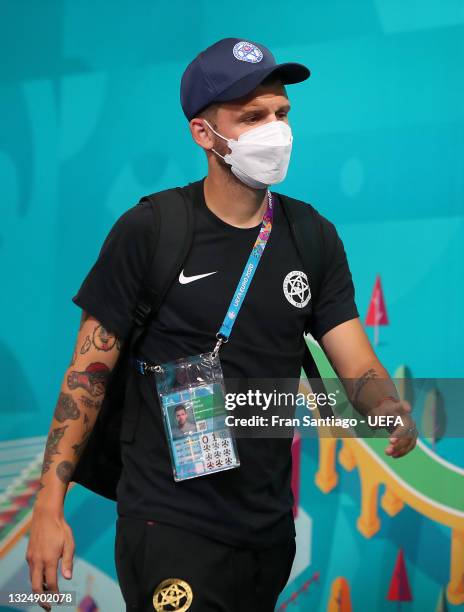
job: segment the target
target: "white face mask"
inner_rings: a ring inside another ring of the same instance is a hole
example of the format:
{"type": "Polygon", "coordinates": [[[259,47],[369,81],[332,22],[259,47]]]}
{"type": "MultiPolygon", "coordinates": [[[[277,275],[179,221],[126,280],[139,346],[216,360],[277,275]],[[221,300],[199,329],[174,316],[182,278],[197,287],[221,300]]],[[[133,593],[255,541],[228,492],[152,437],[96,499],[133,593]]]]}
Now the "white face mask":
{"type": "Polygon", "coordinates": [[[238,140],[226,138],[214,130],[205,118],[205,121],[214,133],[228,142],[231,152],[223,156],[213,149],[215,153],[231,165],[231,170],[238,179],[249,186],[256,189],[266,189],[268,185],[281,182],[286,176],[290,158],[293,138],[291,130],[288,124],[280,120],[269,122],[251,129],[239,135],[238,140]]]}

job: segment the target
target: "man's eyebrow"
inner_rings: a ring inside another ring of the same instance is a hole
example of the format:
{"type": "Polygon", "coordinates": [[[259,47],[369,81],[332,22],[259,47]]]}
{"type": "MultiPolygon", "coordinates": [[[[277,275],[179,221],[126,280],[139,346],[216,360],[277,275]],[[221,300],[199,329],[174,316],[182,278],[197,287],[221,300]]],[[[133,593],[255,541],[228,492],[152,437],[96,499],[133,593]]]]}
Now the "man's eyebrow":
{"type": "MultiPolygon", "coordinates": [[[[255,112],[263,112],[267,111],[267,108],[259,105],[255,105],[257,106],[251,106],[246,109],[242,110],[239,114],[239,118],[247,115],[248,114],[255,112]]],[[[286,103],[286,104],[280,106],[277,110],[277,112],[281,111],[285,111],[289,112],[291,108],[290,104],[286,103]]]]}

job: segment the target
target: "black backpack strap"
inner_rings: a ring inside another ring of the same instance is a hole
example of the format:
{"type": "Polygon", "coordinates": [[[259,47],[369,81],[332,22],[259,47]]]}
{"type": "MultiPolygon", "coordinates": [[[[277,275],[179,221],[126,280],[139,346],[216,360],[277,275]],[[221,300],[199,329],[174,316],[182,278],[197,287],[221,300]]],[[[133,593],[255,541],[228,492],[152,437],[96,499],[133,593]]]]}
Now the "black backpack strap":
{"type": "MultiPolygon", "coordinates": [[[[309,281],[313,303],[317,298],[321,289],[322,275],[325,264],[323,237],[319,214],[312,205],[281,194],[277,194],[282,205],[282,209],[289,223],[290,228],[296,247],[309,281]]],[[[305,342],[302,366],[308,379],[310,379],[313,391],[317,393],[326,393],[319,371],[310,350],[305,342]]],[[[329,405],[319,406],[320,417],[331,417],[333,413],[329,405]]],[[[304,331],[309,331],[309,320],[304,331]]]]}
{"type": "Polygon", "coordinates": [[[148,321],[159,309],[169,288],[172,284],[184,261],[190,248],[193,235],[193,203],[187,187],[178,187],[142,197],[139,203],[146,201],[151,203],[157,235],[156,243],[148,275],[145,280],[140,299],[134,311],[134,326],[145,326],[148,321]]]}
{"type": "MultiPolygon", "coordinates": [[[[156,230],[156,239],[147,276],[144,280],[136,307],[133,313],[133,327],[129,341],[128,353],[129,365],[126,371],[128,378],[128,385],[135,383],[132,362],[132,358],[136,356],[137,347],[150,322],[151,318],[156,315],[168,291],[180,270],[190,249],[193,237],[193,202],[188,186],[173,188],[142,197],[138,203],[150,201],[156,230]]],[[[121,440],[129,442],[133,440],[139,417],[139,402],[133,402],[130,406],[126,405],[123,415],[121,440]]]]}

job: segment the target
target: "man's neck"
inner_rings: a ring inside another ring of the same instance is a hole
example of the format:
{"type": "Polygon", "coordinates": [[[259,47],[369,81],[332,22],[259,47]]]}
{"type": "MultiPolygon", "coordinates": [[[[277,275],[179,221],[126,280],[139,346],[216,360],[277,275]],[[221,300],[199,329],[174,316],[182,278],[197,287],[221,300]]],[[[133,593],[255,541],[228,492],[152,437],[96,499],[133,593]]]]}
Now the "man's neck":
{"type": "Polygon", "coordinates": [[[255,227],[261,223],[267,204],[267,189],[254,189],[244,184],[235,177],[226,171],[214,172],[210,171],[204,181],[204,194],[207,207],[218,217],[225,222],[236,227],[245,228],[255,227]]]}

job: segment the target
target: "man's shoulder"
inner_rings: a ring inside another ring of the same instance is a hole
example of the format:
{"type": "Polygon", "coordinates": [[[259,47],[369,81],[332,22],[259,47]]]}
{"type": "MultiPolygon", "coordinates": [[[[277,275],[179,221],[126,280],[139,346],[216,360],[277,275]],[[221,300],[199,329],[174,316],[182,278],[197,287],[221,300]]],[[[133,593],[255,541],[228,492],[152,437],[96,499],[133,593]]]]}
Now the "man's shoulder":
{"type": "Polygon", "coordinates": [[[145,202],[141,203],[139,202],[121,212],[114,222],[110,232],[110,236],[114,236],[127,237],[128,240],[134,240],[142,235],[151,234],[154,218],[149,203],[145,202]]]}

